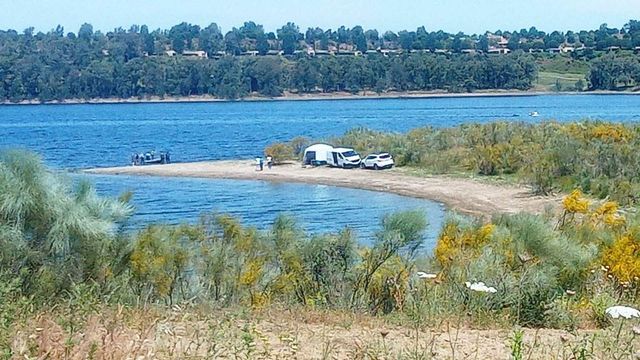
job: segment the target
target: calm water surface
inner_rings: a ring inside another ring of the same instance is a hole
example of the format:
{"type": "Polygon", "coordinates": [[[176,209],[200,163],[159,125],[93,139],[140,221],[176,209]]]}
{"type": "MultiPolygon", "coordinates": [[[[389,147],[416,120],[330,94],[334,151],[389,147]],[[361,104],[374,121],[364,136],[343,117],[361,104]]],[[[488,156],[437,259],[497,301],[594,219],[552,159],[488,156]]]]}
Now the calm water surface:
{"type": "MultiPolygon", "coordinates": [[[[124,165],[128,163],[130,152],[166,149],[171,150],[173,161],[185,161],[250,158],[260,153],[267,144],[301,135],[316,138],[335,136],[359,126],[380,130],[402,132],[420,126],[451,126],[471,122],[486,122],[498,119],[529,122],[550,119],[562,121],[590,118],[623,121],[640,121],[640,95],[565,95],[554,96],[500,97],[322,101],[137,104],[0,106],[0,149],[20,147],[39,152],[48,165],[60,169],[72,169],[124,165]],[[527,115],[536,110],[541,116],[533,119],[527,115]]],[[[312,232],[334,231],[344,226],[351,226],[364,238],[370,238],[381,215],[400,209],[417,208],[425,211],[432,226],[428,237],[432,242],[445,210],[437,203],[387,194],[325,186],[278,184],[249,181],[240,181],[91,176],[101,194],[114,195],[126,190],[134,190],[134,202],[138,209],[132,226],[140,226],[150,221],[169,222],[194,221],[201,212],[214,210],[239,215],[247,224],[266,227],[279,212],[287,212],[297,217],[304,228],[312,232]]]]}
{"type": "Polygon", "coordinates": [[[369,242],[379,228],[379,222],[384,215],[398,210],[419,210],[425,213],[429,224],[429,230],[426,237],[426,248],[432,248],[437,232],[443,222],[444,210],[442,204],[385,193],[320,185],[277,183],[258,181],[207,179],[139,177],[135,176],[92,176],[85,176],[96,184],[97,190],[102,194],[116,196],[125,191],[134,192],[133,203],[137,210],[129,225],[133,228],[140,228],[149,223],[167,223],[174,224],[185,222],[195,223],[203,211],[232,214],[241,218],[244,224],[264,229],[269,228],[276,216],[282,213],[289,214],[295,217],[306,231],[316,234],[336,231],[346,227],[351,227],[362,242],[369,242]]]}

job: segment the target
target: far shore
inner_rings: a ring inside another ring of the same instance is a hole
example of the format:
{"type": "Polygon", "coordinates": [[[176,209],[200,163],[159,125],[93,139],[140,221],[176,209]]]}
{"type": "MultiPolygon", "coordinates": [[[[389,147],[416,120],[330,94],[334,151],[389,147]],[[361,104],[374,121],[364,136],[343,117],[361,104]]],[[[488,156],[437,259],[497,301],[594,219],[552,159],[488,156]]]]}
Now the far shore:
{"type": "Polygon", "coordinates": [[[159,176],[257,180],[280,182],[292,182],[338,186],[394,193],[400,195],[431,200],[443,203],[451,210],[478,216],[489,216],[500,213],[517,213],[522,212],[541,213],[548,208],[556,209],[561,201],[559,197],[551,197],[533,196],[525,187],[490,184],[472,179],[465,179],[442,176],[419,177],[405,174],[401,169],[395,169],[380,171],[355,169],[351,170],[324,167],[306,168],[299,163],[293,163],[275,166],[271,170],[265,166],[264,171],[257,171],[252,161],[221,161],[178,163],[164,165],[134,166],[88,169],[83,172],[94,174],[159,176]]]}
{"type": "Polygon", "coordinates": [[[511,91],[492,90],[488,91],[480,91],[469,93],[452,93],[439,91],[425,92],[418,91],[414,92],[390,92],[379,94],[372,92],[360,92],[356,94],[345,92],[301,94],[287,93],[277,97],[270,97],[258,95],[252,95],[238,99],[223,99],[208,95],[154,97],[110,98],[52,100],[43,102],[36,100],[25,100],[17,102],[1,101],[0,105],[31,105],[92,104],[127,104],[150,103],[195,103],[220,102],[290,101],[348,100],[373,99],[416,99],[439,98],[466,98],[489,97],[509,97],[555,95],[640,95],[640,91],[602,91],[568,92],[530,91],[511,91]]]}

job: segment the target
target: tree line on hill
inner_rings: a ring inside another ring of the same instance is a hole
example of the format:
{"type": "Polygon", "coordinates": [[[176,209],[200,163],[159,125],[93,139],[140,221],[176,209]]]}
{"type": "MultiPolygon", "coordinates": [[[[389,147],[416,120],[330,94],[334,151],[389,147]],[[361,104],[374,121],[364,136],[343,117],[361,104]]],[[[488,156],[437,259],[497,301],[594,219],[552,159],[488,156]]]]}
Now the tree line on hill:
{"type": "MultiPolygon", "coordinates": [[[[30,28],[21,33],[12,30],[0,31],[0,100],[9,101],[35,100],[46,101],[76,98],[86,98],[211,95],[222,98],[236,99],[255,93],[267,96],[277,96],[286,91],[302,93],[346,91],[353,92],[418,91],[441,90],[455,92],[485,89],[529,89],[537,75],[536,56],[522,52],[541,41],[545,48],[568,43],[592,46],[597,50],[616,45],[627,47],[640,45],[640,22],[631,21],[621,29],[613,29],[603,26],[598,30],[547,34],[534,29],[480,35],[450,34],[443,32],[427,32],[423,27],[414,32],[386,32],[381,35],[375,30],[364,30],[357,26],[351,29],[341,27],[337,31],[310,29],[304,34],[291,22],[274,33],[266,33],[261,25],[249,22],[224,34],[215,23],[205,27],[183,23],[166,30],[150,31],[147,26],[133,26],[128,30],[119,28],[105,34],[84,23],[77,33],[67,32],[60,26],[46,34],[30,28]],[[311,56],[295,52],[310,46],[317,50],[334,48],[339,52],[382,48],[389,49],[434,50],[449,49],[445,54],[406,51],[396,56],[389,56],[376,52],[361,56],[311,56]],[[515,50],[512,54],[498,56],[458,54],[463,49],[485,49],[493,46],[506,46],[515,50]],[[196,50],[211,54],[211,58],[166,55],[171,51],[177,54],[196,50]],[[238,56],[249,51],[265,54],[271,51],[284,56],[238,56]]],[[[594,54],[590,85],[591,89],[613,89],[623,86],[634,86],[640,82],[640,64],[637,56],[613,54],[594,54]]]]}

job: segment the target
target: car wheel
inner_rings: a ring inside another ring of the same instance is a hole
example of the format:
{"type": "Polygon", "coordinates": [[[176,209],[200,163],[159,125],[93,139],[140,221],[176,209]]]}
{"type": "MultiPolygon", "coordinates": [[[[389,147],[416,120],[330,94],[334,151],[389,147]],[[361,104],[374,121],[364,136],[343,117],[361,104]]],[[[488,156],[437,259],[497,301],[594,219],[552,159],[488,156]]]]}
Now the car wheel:
{"type": "Polygon", "coordinates": [[[379,170],[379,168],[377,164],[374,164],[374,170],[379,170]]]}

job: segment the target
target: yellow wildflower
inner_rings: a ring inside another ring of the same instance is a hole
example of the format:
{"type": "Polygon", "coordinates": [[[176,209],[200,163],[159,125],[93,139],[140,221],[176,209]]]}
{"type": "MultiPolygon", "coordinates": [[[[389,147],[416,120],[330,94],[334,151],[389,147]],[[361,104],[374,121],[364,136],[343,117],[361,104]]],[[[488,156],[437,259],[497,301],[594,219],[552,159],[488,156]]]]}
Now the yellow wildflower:
{"type": "Polygon", "coordinates": [[[588,200],[583,197],[583,193],[578,189],[575,189],[571,194],[564,198],[563,203],[564,210],[568,213],[579,213],[584,214],[588,212],[590,204],[588,200]]]}

